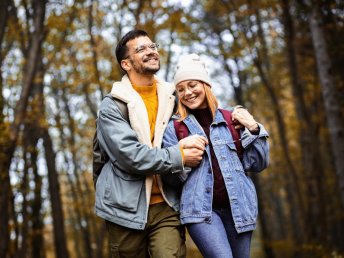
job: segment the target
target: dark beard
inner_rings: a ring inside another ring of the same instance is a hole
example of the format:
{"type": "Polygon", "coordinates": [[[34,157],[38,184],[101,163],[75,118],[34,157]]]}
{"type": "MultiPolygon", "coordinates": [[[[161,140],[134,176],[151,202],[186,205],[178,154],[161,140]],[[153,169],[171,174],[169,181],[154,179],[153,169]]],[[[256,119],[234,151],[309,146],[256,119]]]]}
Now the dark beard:
{"type": "MultiPolygon", "coordinates": [[[[155,68],[143,67],[140,69],[142,74],[149,75],[153,75],[157,72],[158,72],[160,68],[160,63],[158,67],[159,68],[155,68]]],[[[136,72],[138,72],[137,70],[136,72]]]]}
{"type": "Polygon", "coordinates": [[[136,73],[147,75],[154,75],[158,70],[159,72],[160,66],[160,62],[159,60],[159,64],[157,68],[153,68],[147,67],[144,66],[145,63],[141,66],[142,65],[138,66],[130,59],[129,59],[136,73]]]}

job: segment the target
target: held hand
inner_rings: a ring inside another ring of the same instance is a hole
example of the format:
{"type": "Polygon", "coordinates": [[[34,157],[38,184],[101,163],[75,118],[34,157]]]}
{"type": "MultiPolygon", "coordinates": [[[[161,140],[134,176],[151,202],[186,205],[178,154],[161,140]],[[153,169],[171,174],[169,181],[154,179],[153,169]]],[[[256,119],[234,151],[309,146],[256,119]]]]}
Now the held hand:
{"type": "Polygon", "coordinates": [[[241,106],[236,106],[234,109],[233,113],[232,111],[232,119],[235,125],[235,129],[239,129],[241,125],[247,128],[248,130],[253,131],[257,129],[258,128],[258,124],[253,117],[246,109],[241,106]]]}
{"type": "Polygon", "coordinates": [[[208,142],[206,138],[202,136],[196,135],[191,135],[193,136],[189,136],[179,141],[180,146],[184,149],[195,148],[200,149],[198,150],[204,151],[206,143],[207,145],[208,143],[208,142]]]}
{"type": "Polygon", "coordinates": [[[184,157],[184,165],[190,167],[195,167],[199,165],[202,159],[203,153],[204,151],[197,148],[186,148],[188,149],[183,149],[184,157]]]}

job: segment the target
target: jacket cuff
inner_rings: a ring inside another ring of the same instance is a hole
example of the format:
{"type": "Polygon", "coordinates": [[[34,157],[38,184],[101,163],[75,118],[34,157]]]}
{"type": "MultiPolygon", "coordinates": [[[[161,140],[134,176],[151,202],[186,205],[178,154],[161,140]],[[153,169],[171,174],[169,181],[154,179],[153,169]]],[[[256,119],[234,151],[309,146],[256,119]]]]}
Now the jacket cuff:
{"type": "Polygon", "coordinates": [[[180,149],[180,145],[178,144],[179,145],[172,146],[168,148],[170,153],[170,159],[172,163],[172,168],[171,173],[178,173],[183,172],[184,168],[183,162],[182,153],[180,149]]]}
{"type": "Polygon", "coordinates": [[[245,148],[251,144],[252,142],[258,138],[267,137],[269,137],[269,135],[266,130],[262,124],[258,123],[259,129],[259,134],[256,135],[251,133],[247,128],[245,128],[241,136],[242,146],[245,148]]]}

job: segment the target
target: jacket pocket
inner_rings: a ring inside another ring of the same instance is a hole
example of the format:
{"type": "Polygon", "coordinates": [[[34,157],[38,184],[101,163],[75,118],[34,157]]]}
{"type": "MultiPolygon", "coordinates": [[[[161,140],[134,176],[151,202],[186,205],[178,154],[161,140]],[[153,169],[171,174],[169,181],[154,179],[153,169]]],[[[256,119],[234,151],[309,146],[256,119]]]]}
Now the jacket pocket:
{"type": "Polygon", "coordinates": [[[241,170],[243,169],[242,164],[238,156],[237,151],[237,150],[234,143],[228,143],[226,144],[227,148],[227,152],[228,151],[225,156],[227,160],[228,165],[231,170],[241,170]]]}
{"type": "Polygon", "coordinates": [[[104,197],[104,203],[111,206],[124,210],[131,212],[136,212],[137,210],[143,185],[145,181],[145,177],[140,175],[133,175],[126,173],[122,171],[113,164],[111,164],[112,172],[108,173],[106,182],[105,186],[104,197]]]}
{"type": "Polygon", "coordinates": [[[227,145],[231,150],[236,152],[236,148],[234,143],[227,143],[227,145]]]}

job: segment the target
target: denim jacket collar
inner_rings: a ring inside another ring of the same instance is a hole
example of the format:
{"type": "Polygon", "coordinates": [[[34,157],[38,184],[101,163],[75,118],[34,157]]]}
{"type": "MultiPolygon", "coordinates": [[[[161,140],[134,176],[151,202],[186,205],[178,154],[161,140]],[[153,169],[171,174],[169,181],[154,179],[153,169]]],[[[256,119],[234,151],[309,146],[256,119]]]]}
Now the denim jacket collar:
{"type": "MultiPolygon", "coordinates": [[[[222,114],[219,110],[218,108],[215,112],[215,117],[213,123],[212,121],[212,125],[216,125],[220,123],[226,123],[226,122],[222,114]]],[[[193,114],[189,114],[185,119],[184,122],[187,124],[191,122],[196,124],[200,126],[198,122],[193,114]]]]}

